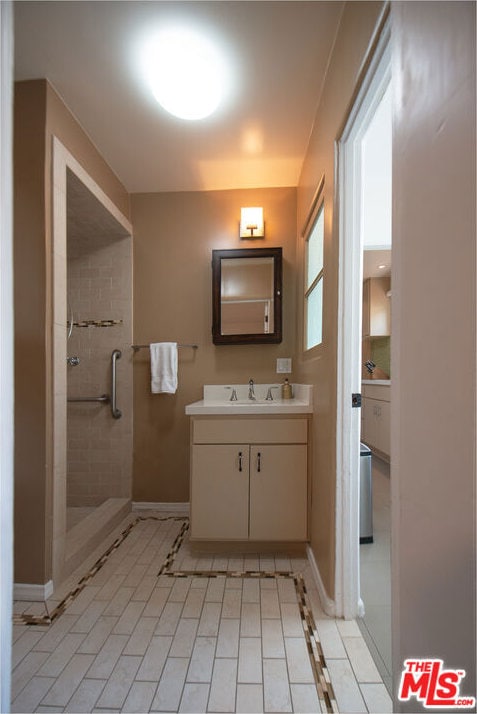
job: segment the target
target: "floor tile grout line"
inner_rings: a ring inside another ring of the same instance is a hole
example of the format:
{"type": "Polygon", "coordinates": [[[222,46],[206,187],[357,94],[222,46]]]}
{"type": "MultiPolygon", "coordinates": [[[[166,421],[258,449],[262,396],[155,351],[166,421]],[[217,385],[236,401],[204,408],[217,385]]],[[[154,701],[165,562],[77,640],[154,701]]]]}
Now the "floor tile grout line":
{"type": "Polygon", "coordinates": [[[226,570],[206,571],[173,571],[169,569],[173,563],[189,528],[189,520],[187,516],[137,516],[120,534],[113,543],[80,580],[77,587],[66,596],[53,611],[45,616],[14,615],[14,624],[37,625],[50,624],[65,611],[68,606],[80,593],[86,585],[103,566],[111,555],[124,541],[138,523],[147,520],[164,521],[171,520],[183,522],[180,532],[176,537],[166,558],[158,573],[158,577],[162,576],[177,578],[197,577],[202,578],[217,578],[215,577],[270,579],[284,578],[293,580],[304,631],[304,635],[319,700],[325,704],[327,713],[338,712],[337,704],[311,610],[307,601],[306,587],[302,575],[289,571],[230,571],[226,570]]]}

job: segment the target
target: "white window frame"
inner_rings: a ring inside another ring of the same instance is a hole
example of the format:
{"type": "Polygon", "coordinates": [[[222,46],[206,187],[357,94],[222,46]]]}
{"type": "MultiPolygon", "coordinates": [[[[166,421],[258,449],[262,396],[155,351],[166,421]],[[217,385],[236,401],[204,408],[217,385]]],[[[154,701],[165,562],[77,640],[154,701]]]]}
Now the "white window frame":
{"type": "Polygon", "coordinates": [[[304,353],[309,355],[320,349],[324,343],[324,324],[323,320],[324,310],[324,294],[325,260],[324,237],[323,238],[323,258],[321,268],[308,286],[308,256],[309,242],[316,224],[321,214],[323,214],[323,225],[325,221],[325,217],[324,176],[320,182],[316,191],[309,214],[302,233],[305,242],[304,255],[304,287],[303,306],[304,312],[303,339],[304,353]],[[309,329],[308,314],[308,299],[315,289],[321,282],[322,288],[321,325],[321,341],[308,347],[308,333],[309,329]]]}

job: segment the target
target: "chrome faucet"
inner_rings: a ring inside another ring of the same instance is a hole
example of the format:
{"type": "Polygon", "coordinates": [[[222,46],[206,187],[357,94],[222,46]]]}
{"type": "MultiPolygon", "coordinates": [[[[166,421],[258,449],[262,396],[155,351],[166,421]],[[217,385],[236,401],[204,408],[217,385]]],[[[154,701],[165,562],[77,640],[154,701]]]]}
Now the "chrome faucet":
{"type": "Polygon", "coordinates": [[[248,399],[251,400],[256,400],[254,389],[254,384],[253,379],[250,379],[249,382],[249,386],[248,399]]]}
{"type": "Polygon", "coordinates": [[[373,361],[369,360],[364,363],[364,365],[370,375],[372,375],[376,366],[376,365],[373,361]]]}
{"type": "Polygon", "coordinates": [[[226,386],[225,389],[227,390],[231,390],[231,394],[229,402],[230,401],[236,401],[238,400],[237,396],[236,389],[229,386],[226,386]]]}

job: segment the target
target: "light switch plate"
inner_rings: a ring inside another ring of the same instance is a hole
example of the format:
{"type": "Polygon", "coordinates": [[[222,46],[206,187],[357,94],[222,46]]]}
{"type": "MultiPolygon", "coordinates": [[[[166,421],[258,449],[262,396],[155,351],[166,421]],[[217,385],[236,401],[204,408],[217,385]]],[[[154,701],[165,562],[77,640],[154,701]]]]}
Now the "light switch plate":
{"type": "Polygon", "coordinates": [[[285,373],[290,374],[292,370],[292,358],[277,358],[276,363],[277,361],[276,372],[279,373],[285,373]]]}

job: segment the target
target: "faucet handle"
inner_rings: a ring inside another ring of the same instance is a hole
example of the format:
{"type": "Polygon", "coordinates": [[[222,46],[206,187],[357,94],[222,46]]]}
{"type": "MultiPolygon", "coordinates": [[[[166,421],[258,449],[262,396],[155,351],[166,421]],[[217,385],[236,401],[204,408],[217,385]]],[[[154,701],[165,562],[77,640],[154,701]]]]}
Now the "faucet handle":
{"type": "Polygon", "coordinates": [[[225,389],[227,390],[231,390],[230,402],[231,401],[236,401],[238,400],[237,396],[236,389],[230,386],[226,386],[225,389]]]}
{"type": "Polygon", "coordinates": [[[277,385],[273,386],[269,386],[266,397],[266,401],[273,401],[272,389],[279,389],[279,386],[277,385]]]}

